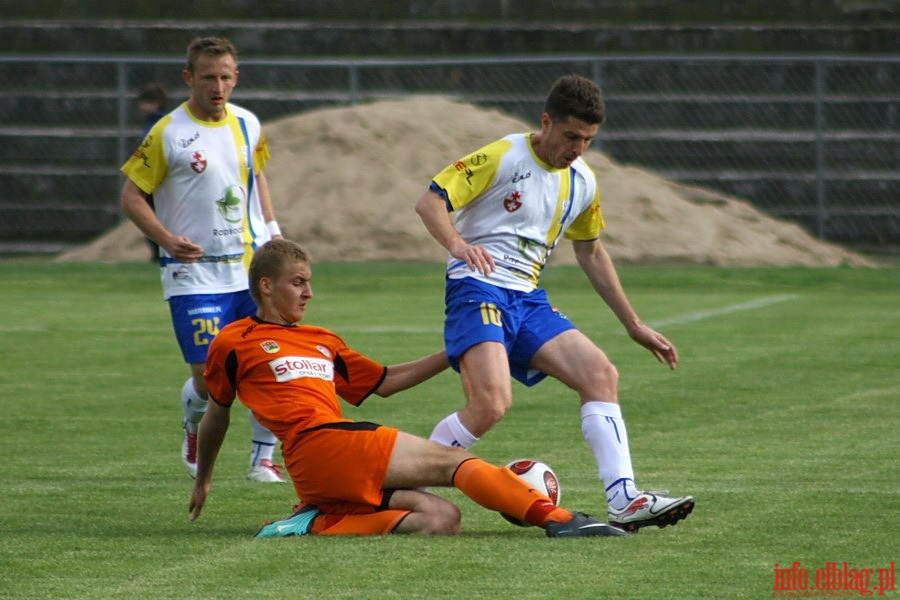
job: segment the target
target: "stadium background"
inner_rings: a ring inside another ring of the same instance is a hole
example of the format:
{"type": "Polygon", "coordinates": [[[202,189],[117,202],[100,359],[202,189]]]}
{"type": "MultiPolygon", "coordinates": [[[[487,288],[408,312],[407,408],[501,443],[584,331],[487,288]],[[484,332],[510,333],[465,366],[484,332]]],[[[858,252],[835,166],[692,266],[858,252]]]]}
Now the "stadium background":
{"type": "Polygon", "coordinates": [[[562,72],[578,72],[596,79],[605,90],[609,114],[599,148],[616,160],[650,169],[670,179],[697,184],[742,198],[775,215],[794,219],[815,236],[869,252],[898,253],[900,244],[900,1],[687,2],[654,0],[585,0],[548,3],[535,1],[256,2],[232,1],[189,3],[160,2],[125,14],[117,2],[3,2],[0,42],[0,252],[55,252],[87,241],[118,223],[119,164],[136,143],[142,128],[133,97],[146,81],[163,81],[176,103],[187,97],[179,76],[186,41],[197,35],[223,34],[235,41],[246,66],[234,100],[256,111],[265,121],[318,108],[414,94],[438,94],[500,110],[533,121],[549,84],[562,72]]]}

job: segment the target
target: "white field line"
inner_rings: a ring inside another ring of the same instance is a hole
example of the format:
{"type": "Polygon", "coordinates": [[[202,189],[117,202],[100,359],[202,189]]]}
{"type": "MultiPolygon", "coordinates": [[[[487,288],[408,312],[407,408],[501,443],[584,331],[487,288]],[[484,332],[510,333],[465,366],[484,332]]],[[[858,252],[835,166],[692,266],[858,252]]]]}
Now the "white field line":
{"type": "Polygon", "coordinates": [[[83,332],[116,333],[136,333],[157,332],[163,330],[165,326],[160,327],[95,327],[86,325],[82,326],[58,326],[36,325],[13,325],[11,326],[0,326],[0,333],[35,332],[63,331],[68,332],[79,331],[83,332]]]}
{"type": "Polygon", "coordinates": [[[839,397],[834,400],[839,402],[844,401],[862,400],[868,398],[889,397],[896,399],[900,397],[900,385],[896,386],[883,388],[874,388],[858,391],[851,394],[839,397]]]}
{"type": "Polygon", "coordinates": [[[720,308],[690,313],[670,318],[647,322],[647,325],[652,328],[660,328],[670,325],[674,325],[703,320],[714,317],[723,316],[745,311],[757,309],[792,300],[800,297],[796,294],[786,294],[784,295],[770,296],[751,301],[728,305],[720,308]]]}
{"type": "MultiPolygon", "coordinates": [[[[798,298],[798,294],[786,294],[784,295],[770,296],[746,302],[724,306],[720,308],[686,314],[670,318],[653,321],[646,323],[652,328],[657,328],[672,325],[698,321],[713,317],[733,314],[739,312],[761,308],[798,298]]],[[[396,327],[360,326],[358,327],[345,327],[340,330],[361,333],[388,333],[393,332],[416,333],[439,333],[443,331],[442,327],[396,327]]]]}
{"type": "Polygon", "coordinates": [[[357,326],[341,327],[339,332],[367,333],[443,333],[442,323],[435,326],[421,327],[389,326],[357,326]]]}
{"type": "MultiPolygon", "coordinates": [[[[771,305],[796,299],[799,295],[793,294],[786,294],[762,298],[746,302],[728,305],[720,308],[685,314],[670,318],[647,322],[648,327],[659,328],[666,326],[698,321],[717,316],[722,316],[765,307],[771,305]]],[[[443,332],[442,325],[425,327],[367,326],[346,326],[341,328],[341,332],[364,333],[439,333],[443,332]]],[[[71,331],[114,331],[122,333],[128,333],[156,331],[156,328],[134,327],[108,329],[84,326],[85,327],[64,327],[55,329],[71,331]]],[[[0,332],[9,332],[48,331],[50,327],[38,325],[14,325],[5,327],[0,325],[0,332]]]]}

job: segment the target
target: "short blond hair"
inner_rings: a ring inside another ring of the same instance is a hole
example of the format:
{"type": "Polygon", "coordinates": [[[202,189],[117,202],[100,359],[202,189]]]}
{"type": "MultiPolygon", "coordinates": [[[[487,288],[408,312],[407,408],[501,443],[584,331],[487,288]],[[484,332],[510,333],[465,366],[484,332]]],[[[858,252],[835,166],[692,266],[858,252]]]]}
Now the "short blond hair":
{"type": "Polygon", "coordinates": [[[310,263],[311,259],[310,255],[299,243],[286,239],[276,239],[268,242],[256,250],[250,264],[248,275],[250,294],[258,306],[261,300],[259,281],[263,278],[275,279],[283,272],[285,268],[297,262],[310,263]]]}
{"type": "Polygon", "coordinates": [[[237,50],[229,39],[222,37],[205,37],[201,38],[196,38],[189,43],[187,50],[187,63],[185,67],[188,72],[193,73],[198,56],[205,55],[215,57],[226,55],[231,55],[234,59],[236,64],[238,61],[237,50]]]}

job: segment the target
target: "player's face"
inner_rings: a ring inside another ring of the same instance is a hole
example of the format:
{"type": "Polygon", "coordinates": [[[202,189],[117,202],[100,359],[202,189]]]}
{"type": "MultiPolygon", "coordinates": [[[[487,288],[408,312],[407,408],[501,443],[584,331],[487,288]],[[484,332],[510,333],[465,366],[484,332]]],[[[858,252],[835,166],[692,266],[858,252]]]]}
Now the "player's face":
{"type": "Polygon", "coordinates": [[[279,277],[269,282],[267,287],[270,294],[266,313],[262,318],[267,321],[285,324],[290,324],[299,322],[303,319],[307,303],[313,296],[311,281],[312,274],[310,265],[305,262],[295,262],[286,266],[279,277]]]}
{"type": "Polygon", "coordinates": [[[599,124],[590,124],[574,117],[569,117],[562,121],[553,121],[546,112],[542,117],[542,128],[540,136],[540,142],[536,150],[539,157],[554,168],[567,168],[586,151],[599,129],[599,124]]]}
{"type": "Polygon", "coordinates": [[[229,100],[232,92],[237,83],[239,74],[235,58],[228,54],[218,56],[199,55],[196,59],[193,72],[185,70],[183,74],[184,81],[188,84],[192,91],[189,103],[191,109],[199,119],[210,121],[218,121],[224,119],[226,115],[226,104],[229,100]]]}

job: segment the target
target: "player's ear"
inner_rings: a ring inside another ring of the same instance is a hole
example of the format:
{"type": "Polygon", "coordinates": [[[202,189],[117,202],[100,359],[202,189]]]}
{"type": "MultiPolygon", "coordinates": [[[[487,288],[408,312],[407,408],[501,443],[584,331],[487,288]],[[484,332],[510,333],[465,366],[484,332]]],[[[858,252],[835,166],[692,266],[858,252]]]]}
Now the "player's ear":
{"type": "Polygon", "coordinates": [[[261,294],[265,296],[271,296],[273,292],[273,283],[270,277],[261,277],[259,280],[259,289],[261,294]]]}
{"type": "Polygon", "coordinates": [[[553,123],[553,118],[546,112],[542,114],[541,121],[541,127],[543,132],[548,131],[552,127],[553,123]]]}

